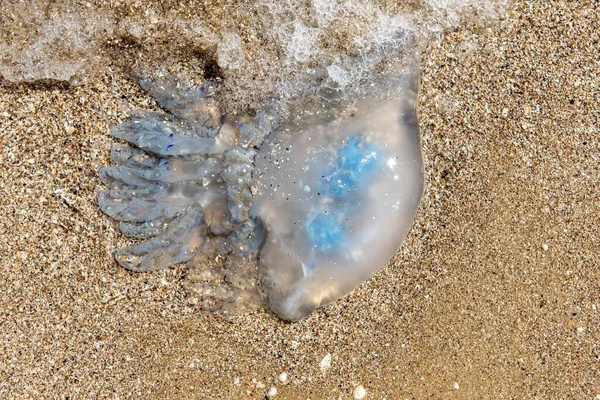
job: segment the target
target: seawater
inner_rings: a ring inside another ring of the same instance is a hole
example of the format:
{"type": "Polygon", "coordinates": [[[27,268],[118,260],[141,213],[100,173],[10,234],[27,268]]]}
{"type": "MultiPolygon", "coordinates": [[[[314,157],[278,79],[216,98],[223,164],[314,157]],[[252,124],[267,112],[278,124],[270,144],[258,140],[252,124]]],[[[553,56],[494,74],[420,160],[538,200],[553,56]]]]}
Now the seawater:
{"type": "Polygon", "coordinates": [[[200,5],[190,5],[182,1],[147,2],[143,1],[75,1],[53,2],[32,0],[28,1],[4,1],[0,10],[0,74],[5,81],[14,82],[50,79],[78,84],[109,68],[122,67],[140,76],[164,76],[174,74],[198,84],[205,78],[221,81],[220,95],[231,109],[258,108],[268,97],[284,101],[296,98],[319,85],[331,85],[349,92],[362,79],[370,76],[384,52],[411,59],[430,44],[439,42],[445,31],[456,28],[461,24],[492,24],[508,12],[511,0],[285,0],[207,1],[200,5]]]}

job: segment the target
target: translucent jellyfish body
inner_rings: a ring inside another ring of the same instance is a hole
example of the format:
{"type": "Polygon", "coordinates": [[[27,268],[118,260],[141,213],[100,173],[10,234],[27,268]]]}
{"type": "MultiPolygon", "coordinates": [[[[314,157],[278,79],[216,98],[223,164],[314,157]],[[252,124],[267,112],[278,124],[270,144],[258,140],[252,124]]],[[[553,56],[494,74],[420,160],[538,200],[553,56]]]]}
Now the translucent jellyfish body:
{"type": "MultiPolygon", "coordinates": [[[[316,97],[298,103],[287,121],[277,121],[273,108],[266,107],[251,118],[232,118],[221,113],[210,86],[183,90],[173,82],[141,83],[168,113],[135,112],[129,121],[115,127],[112,134],[129,144],[115,144],[111,153],[116,166],[104,168],[99,172],[103,182],[111,188],[99,195],[99,205],[106,214],[121,221],[120,231],[143,242],[116,252],[116,260],[123,266],[134,271],[148,271],[191,260],[195,262],[218,255],[228,257],[229,263],[254,261],[261,286],[257,290],[265,293],[271,310],[281,318],[292,321],[301,319],[319,307],[342,297],[386,264],[399,247],[411,225],[422,194],[422,165],[415,105],[417,81],[410,72],[401,71],[375,77],[360,88],[355,96],[342,97],[326,106],[316,97]]],[[[234,268],[228,272],[230,282],[236,273],[234,268]]],[[[240,271],[238,279],[248,278],[240,271]]]]}

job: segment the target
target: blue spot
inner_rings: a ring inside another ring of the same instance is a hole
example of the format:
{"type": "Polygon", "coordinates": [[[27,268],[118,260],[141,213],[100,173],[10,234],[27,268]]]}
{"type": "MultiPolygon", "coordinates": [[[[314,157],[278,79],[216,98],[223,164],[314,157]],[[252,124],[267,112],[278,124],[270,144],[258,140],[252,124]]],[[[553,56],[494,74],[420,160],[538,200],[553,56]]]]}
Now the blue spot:
{"type": "Polygon", "coordinates": [[[376,168],[378,164],[379,151],[376,147],[370,144],[362,142],[360,135],[351,135],[343,145],[338,148],[335,163],[325,176],[322,185],[322,190],[326,196],[337,198],[347,197],[350,191],[369,179],[376,168]]]}
{"type": "Polygon", "coordinates": [[[360,146],[359,139],[357,135],[352,135],[338,150],[337,159],[337,163],[338,167],[345,169],[358,170],[360,166],[362,156],[362,152],[360,146]]]}
{"type": "Polygon", "coordinates": [[[309,237],[314,246],[319,250],[323,252],[329,251],[333,249],[339,248],[344,240],[344,233],[340,223],[331,215],[320,213],[313,218],[309,223],[307,228],[309,237]]]}
{"type": "Polygon", "coordinates": [[[167,151],[171,150],[174,146],[174,144],[169,144],[166,148],[167,151]]]}
{"type": "Polygon", "coordinates": [[[174,134],[173,133],[169,135],[169,138],[174,138],[174,134]]]}
{"type": "Polygon", "coordinates": [[[159,168],[163,168],[169,170],[172,168],[172,165],[168,160],[164,159],[161,158],[159,162],[159,168]]]}

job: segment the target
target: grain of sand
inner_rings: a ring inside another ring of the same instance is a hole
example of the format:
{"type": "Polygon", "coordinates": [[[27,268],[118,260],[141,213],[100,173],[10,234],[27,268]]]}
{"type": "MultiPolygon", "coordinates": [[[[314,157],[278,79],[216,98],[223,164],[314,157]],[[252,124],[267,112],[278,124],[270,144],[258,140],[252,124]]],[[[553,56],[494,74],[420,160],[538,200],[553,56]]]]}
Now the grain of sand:
{"type": "Polygon", "coordinates": [[[518,1],[513,12],[495,28],[464,27],[447,35],[440,46],[430,47],[424,57],[419,109],[427,183],[422,205],[411,233],[391,263],[348,296],[299,323],[287,324],[262,311],[228,320],[200,313],[191,305],[183,287],[185,268],[134,275],[115,264],[110,253],[125,243],[112,221],[97,210],[96,198],[100,185],[96,169],[106,163],[111,140],[107,129],[124,118],[129,107],[149,107],[149,98],[116,69],[70,90],[0,89],[0,398],[79,398],[260,399],[274,384],[281,399],[350,399],[354,386],[362,383],[371,399],[458,398],[567,398],[592,399],[600,393],[600,264],[598,231],[600,224],[600,7],[597,1],[575,1],[518,1]],[[318,364],[330,352],[332,365],[323,373],[318,364]],[[276,379],[283,371],[289,375],[285,385],[276,379]]]}

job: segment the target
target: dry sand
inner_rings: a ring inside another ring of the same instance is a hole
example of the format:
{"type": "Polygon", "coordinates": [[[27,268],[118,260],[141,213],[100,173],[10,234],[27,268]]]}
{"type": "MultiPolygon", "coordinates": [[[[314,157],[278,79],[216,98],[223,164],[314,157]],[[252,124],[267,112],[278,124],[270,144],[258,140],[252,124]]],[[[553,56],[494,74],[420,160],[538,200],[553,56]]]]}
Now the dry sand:
{"type": "Polygon", "coordinates": [[[129,107],[148,107],[149,99],[117,69],[72,90],[0,89],[0,209],[0,398],[86,398],[259,399],[275,384],[280,399],[349,399],[355,384],[365,385],[368,399],[491,398],[553,398],[593,399],[600,394],[600,195],[600,6],[597,1],[546,1],[519,1],[514,12],[495,29],[468,28],[449,33],[439,47],[432,48],[424,55],[420,112],[427,187],[413,230],[392,263],[344,299],[295,324],[283,323],[264,311],[227,320],[200,313],[190,303],[183,288],[184,266],[149,274],[129,273],[114,263],[110,252],[124,244],[113,222],[97,210],[98,167],[106,162],[111,141],[107,129],[125,117],[129,107]],[[330,352],[331,367],[323,374],[318,363],[330,352]],[[276,381],[282,371],[290,376],[285,384],[276,381]]]}

